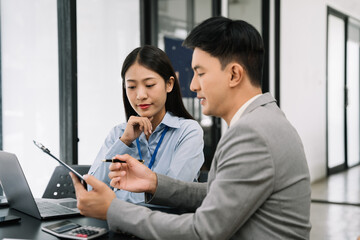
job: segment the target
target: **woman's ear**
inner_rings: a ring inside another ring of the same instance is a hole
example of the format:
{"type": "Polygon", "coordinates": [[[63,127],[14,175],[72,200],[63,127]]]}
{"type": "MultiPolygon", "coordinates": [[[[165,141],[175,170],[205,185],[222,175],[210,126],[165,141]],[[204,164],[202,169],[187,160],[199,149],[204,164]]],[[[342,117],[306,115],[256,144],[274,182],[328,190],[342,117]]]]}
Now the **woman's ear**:
{"type": "Polygon", "coordinates": [[[175,79],[172,75],[166,83],[166,89],[167,93],[170,93],[172,90],[174,85],[175,79]]]}
{"type": "Polygon", "coordinates": [[[232,63],[234,64],[230,64],[229,69],[231,76],[231,80],[230,78],[229,85],[230,87],[234,87],[240,84],[244,77],[245,71],[245,70],[241,65],[237,63],[232,63]]]}

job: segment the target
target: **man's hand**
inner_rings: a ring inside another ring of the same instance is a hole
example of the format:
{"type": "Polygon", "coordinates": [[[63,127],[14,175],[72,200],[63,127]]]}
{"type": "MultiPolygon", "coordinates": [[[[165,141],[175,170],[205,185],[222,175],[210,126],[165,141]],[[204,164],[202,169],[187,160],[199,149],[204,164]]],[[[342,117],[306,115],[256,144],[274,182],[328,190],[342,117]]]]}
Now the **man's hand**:
{"type": "Polygon", "coordinates": [[[98,180],[94,176],[88,175],[84,176],[86,183],[93,187],[93,190],[88,192],[84,187],[79,180],[77,176],[70,172],[71,177],[73,181],[74,187],[76,192],[77,202],[77,206],[81,214],[87,216],[105,220],[107,215],[107,211],[112,201],[116,196],[114,192],[104,183],[98,180]]]}
{"type": "Polygon", "coordinates": [[[153,117],[149,118],[145,117],[131,116],[128,121],[125,129],[123,134],[120,139],[122,141],[127,145],[130,146],[130,145],[134,140],[140,136],[143,131],[145,133],[145,135],[150,136],[152,132],[152,125],[151,120],[152,122],[153,117]]]}
{"type": "Polygon", "coordinates": [[[127,155],[118,155],[114,158],[127,162],[125,163],[113,163],[109,166],[110,172],[108,176],[111,180],[110,185],[115,188],[121,189],[132,192],[145,192],[153,194],[155,193],[157,185],[157,177],[155,173],[151,171],[148,167],[141,163],[136,159],[126,154],[127,155]]]}

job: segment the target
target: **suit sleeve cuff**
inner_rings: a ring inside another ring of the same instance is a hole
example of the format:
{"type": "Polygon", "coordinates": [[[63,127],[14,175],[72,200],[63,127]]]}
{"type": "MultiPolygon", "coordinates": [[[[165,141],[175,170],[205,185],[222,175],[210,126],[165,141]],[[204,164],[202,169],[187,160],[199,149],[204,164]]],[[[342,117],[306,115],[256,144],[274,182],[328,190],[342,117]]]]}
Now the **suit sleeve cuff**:
{"type": "Polygon", "coordinates": [[[171,191],[173,191],[173,189],[169,189],[169,185],[171,187],[177,180],[174,179],[170,177],[160,174],[157,173],[157,186],[156,190],[154,194],[145,193],[145,203],[151,204],[168,206],[169,204],[169,195],[171,195],[171,191]]]}

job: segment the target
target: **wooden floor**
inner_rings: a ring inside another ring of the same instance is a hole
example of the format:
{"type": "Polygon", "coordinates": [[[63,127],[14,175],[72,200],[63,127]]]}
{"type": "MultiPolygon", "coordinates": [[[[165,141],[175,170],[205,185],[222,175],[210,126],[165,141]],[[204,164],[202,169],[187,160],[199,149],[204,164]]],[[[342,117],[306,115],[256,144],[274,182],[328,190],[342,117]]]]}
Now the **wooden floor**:
{"type": "Polygon", "coordinates": [[[344,172],[333,175],[326,179],[316,182],[312,184],[312,197],[313,201],[311,207],[311,217],[312,228],[310,236],[310,239],[319,240],[356,240],[360,235],[360,165],[344,172]]]}

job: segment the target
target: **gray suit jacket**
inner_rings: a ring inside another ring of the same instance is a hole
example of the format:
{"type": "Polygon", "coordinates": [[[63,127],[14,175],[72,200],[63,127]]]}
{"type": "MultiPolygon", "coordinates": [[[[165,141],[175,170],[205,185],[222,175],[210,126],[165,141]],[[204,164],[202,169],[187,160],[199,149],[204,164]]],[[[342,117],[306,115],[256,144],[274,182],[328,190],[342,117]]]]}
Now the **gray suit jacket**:
{"type": "Polygon", "coordinates": [[[281,110],[277,107],[275,99],[268,93],[262,95],[249,105],[240,119],[228,129],[219,142],[213,159],[207,183],[186,183],[158,174],[158,189],[148,203],[166,205],[187,209],[194,212],[180,215],[169,214],[151,210],[115,199],[108,210],[107,216],[110,229],[117,231],[127,231],[145,239],[288,239],[309,239],[309,234],[311,227],[309,220],[310,210],[310,184],[308,168],[302,144],[297,132],[288,121],[281,110]]]}

